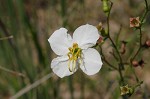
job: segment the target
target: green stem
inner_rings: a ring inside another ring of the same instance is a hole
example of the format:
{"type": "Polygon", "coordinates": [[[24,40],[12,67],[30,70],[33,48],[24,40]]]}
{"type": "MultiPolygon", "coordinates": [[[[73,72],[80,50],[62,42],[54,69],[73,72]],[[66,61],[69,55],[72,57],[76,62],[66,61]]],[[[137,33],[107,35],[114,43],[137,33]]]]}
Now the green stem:
{"type": "Polygon", "coordinates": [[[122,27],[122,25],[120,25],[120,28],[116,37],[116,44],[118,47],[119,38],[121,33],[122,27]]]}
{"type": "Polygon", "coordinates": [[[143,84],[143,81],[141,81],[133,87],[134,89],[138,87],[142,84],[143,84]]]}
{"type": "Polygon", "coordinates": [[[111,64],[107,61],[104,54],[103,53],[103,48],[102,50],[101,46],[99,46],[101,55],[102,55],[102,59],[107,65],[115,70],[118,70],[118,68],[117,68],[111,64]]]}
{"type": "Polygon", "coordinates": [[[118,70],[121,80],[122,83],[124,83],[124,79],[122,73],[122,71],[120,71],[124,68],[122,59],[120,54],[117,48],[117,47],[111,37],[109,32],[110,28],[109,23],[110,16],[110,12],[112,8],[113,4],[114,3],[110,2],[111,4],[110,9],[108,13],[107,20],[107,25],[108,33],[108,37],[114,47],[114,48],[118,55],[119,59],[120,62],[118,66],[119,70],[118,70]],[[121,67],[122,67],[123,68],[121,68],[121,67]]]}
{"type": "Polygon", "coordinates": [[[149,9],[147,0],[143,0],[145,1],[146,8],[147,12],[149,9]]]}
{"type": "Polygon", "coordinates": [[[134,60],[142,48],[142,33],[141,26],[139,30],[140,30],[140,45],[137,51],[133,57],[132,59],[131,57],[132,62],[134,60]]]}
{"type": "Polygon", "coordinates": [[[143,24],[142,24],[149,11],[150,11],[148,5],[147,0],[143,0],[145,1],[146,10],[141,20],[141,28],[143,24]]]}
{"type": "Polygon", "coordinates": [[[130,63],[130,67],[135,77],[137,82],[139,82],[139,80],[133,68],[132,63],[132,62],[136,57],[139,53],[142,48],[142,32],[141,27],[139,28],[140,32],[140,43],[139,47],[137,51],[133,57],[132,59],[131,57],[130,63]]]}
{"type": "Polygon", "coordinates": [[[111,1],[111,5],[110,10],[108,14],[107,21],[108,34],[109,41],[110,40],[114,47],[119,57],[120,63],[123,64],[121,56],[117,48],[117,47],[114,42],[110,36],[109,30],[110,30],[109,26],[110,27],[109,25],[110,13],[113,3],[111,1]]]}

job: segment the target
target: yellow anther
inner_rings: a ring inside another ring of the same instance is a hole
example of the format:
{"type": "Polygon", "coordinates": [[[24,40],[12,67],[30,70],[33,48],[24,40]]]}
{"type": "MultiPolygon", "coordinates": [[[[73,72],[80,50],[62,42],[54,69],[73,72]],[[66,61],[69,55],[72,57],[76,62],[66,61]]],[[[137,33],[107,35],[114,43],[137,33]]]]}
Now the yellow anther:
{"type": "Polygon", "coordinates": [[[68,48],[69,50],[68,54],[67,54],[69,58],[68,68],[70,72],[74,72],[76,68],[76,64],[78,61],[76,60],[80,59],[79,62],[82,61],[82,57],[81,56],[82,52],[81,48],[79,48],[77,43],[73,43],[73,46],[68,48]]]}
{"type": "Polygon", "coordinates": [[[73,48],[78,48],[78,44],[77,43],[73,43],[73,48]]]}
{"type": "Polygon", "coordinates": [[[69,49],[68,47],[69,51],[72,51],[72,48],[70,46],[69,49]]]}

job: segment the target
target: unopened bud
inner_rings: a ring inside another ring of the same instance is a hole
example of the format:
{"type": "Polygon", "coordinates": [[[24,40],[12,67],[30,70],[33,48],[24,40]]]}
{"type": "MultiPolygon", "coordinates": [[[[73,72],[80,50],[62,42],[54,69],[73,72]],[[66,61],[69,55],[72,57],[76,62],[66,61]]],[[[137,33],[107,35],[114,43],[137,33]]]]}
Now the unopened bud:
{"type": "Polygon", "coordinates": [[[101,22],[96,26],[98,30],[103,37],[107,37],[108,35],[108,34],[104,28],[102,27],[102,23],[101,22]]]}
{"type": "Polygon", "coordinates": [[[98,30],[98,31],[102,32],[101,31],[103,27],[102,28],[102,23],[101,22],[96,26],[98,30]]]}
{"type": "Polygon", "coordinates": [[[101,35],[97,41],[97,44],[100,44],[104,42],[103,38],[102,37],[101,35]]]}
{"type": "Polygon", "coordinates": [[[122,41],[120,53],[123,54],[126,52],[126,43],[128,42],[122,41]]]}
{"type": "Polygon", "coordinates": [[[134,92],[134,88],[129,88],[129,92],[128,96],[131,96],[134,92]]]}
{"type": "Polygon", "coordinates": [[[141,59],[138,63],[140,67],[142,67],[143,68],[145,63],[143,59],[141,59]]]}
{"type": "Polygon", "coordinates": [[[132,65],[135,67],[139,66],[139,65],[138,61],[134,60],[133,62],[132,60],[132,65]]]}
{"type": "Polygon", "coordinates": [[[150,46],[150,40],[147,40],[145,43],[145,47],[149,48],[150,46]]]}
{"type": "Polygon", "coordinates": [[[103,7],[103,11],[106,13],[108,13],[110,9],[109,10],[108,0],[102,0],[103,7]]]}

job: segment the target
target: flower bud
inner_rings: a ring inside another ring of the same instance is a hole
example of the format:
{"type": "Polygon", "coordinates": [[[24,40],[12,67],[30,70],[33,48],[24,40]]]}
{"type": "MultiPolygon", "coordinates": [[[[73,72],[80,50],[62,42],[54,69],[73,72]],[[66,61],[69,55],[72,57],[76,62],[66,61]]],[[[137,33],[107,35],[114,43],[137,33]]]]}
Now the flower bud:
{"type": "Polygon", "coordinates": [[[122,54],[124,54],[126,51],[126,43],[128,42],[122,41],[120,52],[122,54]]]}
{"type": "Polygon", "coordinates": [[[134,88],[129,88],[129,92],[128,96],[131,96],[134,92],[134,88]]]}
{"type": "Polygon", "coordinates": [[[96,27],[98,30],[99,31],[101,32],[102,28],[103,29],[101,21],[96,27]]]}
{"type": "Polygon", "coordinates": [[[108,13],[110,9],[109,10],[108,0],[102,0],[103,7],[103,11],[106,13],[108,13]]]}
{"type": "Polygon", "coordinates": [[[132,65],[135,67],[139,66],[139,65],[138,61],[134,60],[133,62],[132,60],[132,65]]]}
{"type": "Polygon", "coordinates": [[[108,35],[108,34],[102,26],[102,23],[101,22],[96,26],[98,30],[101,34],[103,37],[107,37],[108,35]]]}
{"type": "Polygon", "coordinates": [[[138,63],[140,67],[142,67],[143,68],[145,63],[143,59],[141,59],[138,63]]]}
{"type": "Polygon", "coordinates": [[[102,36],[99,36],[99,39],[97,41],[95,46],[93,47],[100,46],[103,44],[104,44],[104,40],[102,36]]]}
{"type": "Polygon", "coordinates": [[[104,41],[101,35],[97,41],[97,44],[102,44],[104,41]]]}
{"type": "Polygon", "coordinates": [[[148,48],[150,47],[150,40],[147,40],[145,43],[145,47],[148,48]]]}

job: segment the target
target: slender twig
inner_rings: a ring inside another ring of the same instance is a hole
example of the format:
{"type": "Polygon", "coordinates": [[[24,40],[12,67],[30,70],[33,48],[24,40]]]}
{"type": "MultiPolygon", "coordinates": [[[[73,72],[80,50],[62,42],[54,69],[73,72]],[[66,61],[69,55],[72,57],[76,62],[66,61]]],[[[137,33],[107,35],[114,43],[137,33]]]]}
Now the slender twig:
{"type": "Polygon", "coordinates": [[[28,92],[34,88],[38,86],[46,81],[53,76],[53,73],[50,73],[46,75],[40,79],[34,82],[33,84],[29,85],[22,89],[13,96],[9,99],[17,99],[24,94],[28,92]]]}
{"type": "Polygon", "coordinates": [[[147,0],[143,0],[145,1],[146,8],[147,12],[149,9],[147,0]]]}
{"type": "Polygon", "coordinates": [[[119,59],[120,62],[118,66],[119,66],[119,70],[118,71],[122,82],[124,82],[124,77],[123,79],[122,71],[121,71],[124,66],[123,67],[123,62],[120,54],[117,48],[117,47],[114,42],[110,36],[109,30],[110,30],[109,26],[110,12],[112,8],[113,4],[114,3],[110,2],[111,3],[109,12],[107,18],[107,25],[108,33],[108,37],[112,44],[118,55],[119,59]],[[121,67],[122,67],[122,68],[121,69],[121,67]]]}
{"type": "Polygon", "coordinates": [[[14,71],[11,70],[3,67],[1,66],[0,65],[0,69],[6,72],[13,74],[13,75],[25,77],[25,75],[21,73],[14,71]]]}
{"type": "Polygon", "coordinates": [[[103,48],[102,50],[101,46],[99,46],[101,55],[102,55],[102,60],[110,67],[116,70],[118,70],[118,68],[117,68],[111,64],[107,61],[104,54],[103,53],[103,48]]]}
{"type": "Polygon", "coordinates": [[[118,32],[118,33],[116,37],[116,44],[118,47],[118,43],[121,32],[122,28],[122,26],[121,24],[118,32]]]}
{"type": "Polygon", "coordinates": [[[119,70],[118,71],[120,76],[121,82],[123,85],[124,83],[124,78],[123,77],[121,68],[122,64],[117,65],[119,66],[119,70]]]}
{"type": "Polygon", "coordinates": [[[0,40],[4,40],[11,39],[13,38],[12,34],[11,36],[5,37],[0,38],[0,40]]]}
{"type": "Polygon", "coordinates": [[[118,61],[118,57],[116,56],[114,52],[110,52],[110,53],[116,60],[117,61],[118,61]]]}
{"type": "MultiPolygon", "coordinates": [[[[5,25],[0,18],[0,28],[6,36],[10,36],[11,35],[8,31],[5,25]]],[[[9,43],[11,46],[11,47],[15,49],[16,47],[13,40],[12,39],[8,39],[9,43]]]]}
{"type": "Polygon", "coordinates": [[[140,81],[140,82],[136,84],[133,88],[136,88],[142,85],[140,84],[143,84],[143,81],[140,81]]]}
{"type": "MultiPolygon", "coordinates": [[[[8,39],[8,41],[10,45],[13,49],[14,50],[17,61],[18,65],[19,65],[18,68],[19,72],[22,72],[23,71],[21,67],[23,66],[24,68],[24,65],[22,59],[21,60],[19,53],[18,55],[18,50],[17,46],[14,41],[13,39],[8,39]]],[[[6,36],[10,36],[11,35],[8,31],[7,27],[5,25],[2,21],[0,17],[0,29],[2,30],[5,35],[6,36]]],[[[21,86],[24,86],[25,85],[25,81],[21,75],[21,86]]]]}
{"type": "Polygon", "coordinates": [[[107,24],[108,36],[109,34],[110,26],[109,25],[110,13],[110,12],[112,8],[113,4],[114,3],[110,2],[111,3],[109,12],[108,13],[107,20],[107,24]]]}
{"type": "Polygon", "coordinates": [[[102,58],[103,60],[107,65],[116,70],[118,70],[116,67],[111,64],[103,57],[102,58]]]}
{"type": "Polygon", "coordinates": [[[135,77],[137,82],[139,82],[139,80],[133,68],[132,63],[132,62],[136,57],[139,53],[142,48],[142,32],[141,27],[139,28],[140,32],[140,42],[138,43],[140,43],[139,47],[137,51],[133,57],[132,59],[131,57],[130,63],[130,67],[135,77]]]}
{"type": "Polygon", "coordinates": [[[140,29],[140,43],[139,47],[137,51],[133,57],[132,59],[131,57],[132,62],[134,60],[142,48],[142,31],[140,27],[139,31],[140,29]]]}
{"type": "Polygon", "coordinates": [[[130,66],[130,67],[135,77],[137,83],[138,81],[139,83],[139,79],[136,74],[134,70],[132,64],[132,60],[130,66]]]}
{"type": "MultiPolygon", "coordinates": [[[[150,10],[148,6],[147,0],[143,0],[145,1],[145,5],[146,7],[145,12],[141,20],[141,23],[143,23],[144,20],[150,10]]],[[[140,25],[142,26],[142,24],[140,25]]]]}
{"type": "Polygon", "coordinates": [[[141,20],[142,25],[141,23],[142,26],[144,20],[148,13],[148,10],[146,10],[141,20]]]}
{"type": "Polygon", "coordinates": [[[109,34],[109,37],[108,37],[114,47],[114,48],[116,51],[119,57],[119,61],[120,61],[122,68],[123,66],[123,62],[120,54],[114,42],[110,36],[109,34]]]}
{"type": "Polygon", "coordinates": [[[108,37],[111,42],[113,45],[119,57],[121,63],[123,63],[122,60],[121,56],[114,42],[110,36],[109,29],[110,31],[109,26],[110,28],[109,24],[110,14],[111,9],[113,5],[112,1],[111,3],[110,10],[108,14],[107,21],[108,33],[108,37]]]}

